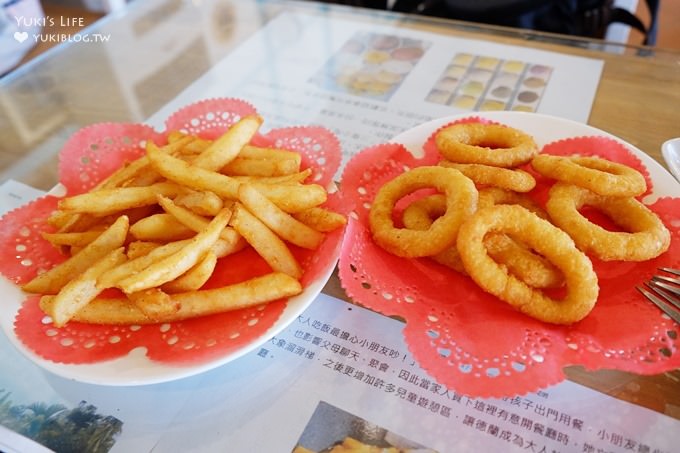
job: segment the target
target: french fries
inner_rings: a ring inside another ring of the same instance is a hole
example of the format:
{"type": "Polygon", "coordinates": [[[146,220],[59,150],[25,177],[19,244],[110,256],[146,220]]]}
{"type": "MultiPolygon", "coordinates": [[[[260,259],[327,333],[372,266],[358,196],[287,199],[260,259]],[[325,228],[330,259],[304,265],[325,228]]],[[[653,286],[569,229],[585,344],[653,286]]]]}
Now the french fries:
{"type": "Polygon", "coordinates": [[[306,210],[293,214],[294,217],[301,222],[323,233],[331,232],[345,225],[346,221],[345,217],[335,212],[319,207],[313,207],[306,210]]]}
{"type": "MultiPolygon", "coordinates": [[[[180,159],[164,153],[150,141],[147,147],[147,153],[153,165],[163,176],[179,185],[183,185],[196,190],[210,191],[227,200],[238,200],[238,190],[241,184],[238,180],[218,172],[204,169],[190,164],[180,159]]],[[[324,203],[327,198],[327,191],[322,187],[315,184],[300,185],[280,184],[265,184],[252,182],[263,191],[266,196],[287,212],[298,212],[324,203]]],[[[166,196],[171,194],[161,193],[166,196]]]]}
{"type": "Polygon", "coordinates": [[[323,234],[311,228],[297,220],[289,214],[279,208],[252,185],[242,184],[239,190],[239,198],[242,204],[268,227],[282,239],[304,248],[315,249],[319,246],[323,239],[323,234]]]}
{"type": "Polygon", "coordinates": [[[159,213],[141,219],[130,226],[130,231],[131,236],[140,241],[161,241],[163,242],[184,239],[191,237],[195,232],[187,227],[172,216],[167,214],[159,213]]]}
{"type": "Polygon", "coordinates": [[[48,271],[38,275],[22,287],[24,291],[43,294],[57,294],[73,277],[81,274],[93,264],[108,253],[122,246],[126,239],[129,227],[129,217],[122,215],[111,226],[76,254],[48,271]]]}
{"type": "Polygon", "coordinates": [[[42,233],[43,238],[47,240],[54,245],[61,245],[83,247],[95,240],[102,232],[102,231],[92,229],[84,232],[62,233],[42,233]]]}
{"type": "Polygon", "coordinates": [[[77,277],[64,285],[54,299],[51,309],[48,313],[52,318],[55,326],[60,327],[66,324],[79,309],[86,305],[102,291],[96,287],[96,283],[97,279],[101,274],[123,262],[125,258],[123,246],[112,251],[96,262],[77,277]]]}
{"type": "Polygon", "coordinates": [[[258,130],[262,122],[262,118],[256,115],[251,115],[244,118],[233,126],[224,134],[212,143],[202,152],[197,157],[192,164],[200,168],[216,171],[219,170],[237,157],[243,147],[249,142],[258,130]]]}
{"type": "Polygon", "coordinates": [[[180,303],[172,299],[169,295],[159,288],[155,287],[137,292],[131,293],[127,295],[128,299],[149,319],[159,322],[180,310],[180,303]]]}
{"type": "Polygon", "coordinates": [[[210,277],[212,274],[217,262],[217,255],[210,249],[197,264],[181,276],[174,280],[167,283],[162,286],[163,290],[170,293],[175,293],[200,289],[210,277]]]}
{"type": "Polygon", "coordinates": [[[171,255],[154,263],[145,269],[118,282],[117,285],[127,294],[159,286],[180,276],[197,264],[204,254],[208,252],[218,239],[221,232],[227,224],[231,216],[231,211],[225,208],[211,221],[207,228],[193,237],[187,244],[171,255]]]}
{"type": "Polygon", "coordinates": [[[180,187],[172,183],[164,182],[142,187],[123,187],[111,189],[104,189],[74,196],[63,199],[59,202],[59,209],[72,212],[81,213],[89,213],[97,215],[105,215],[119,212],[133,208],[155,204],[157,194],[162,194],[168,196],[174,196],[180,193],[180,187]]]}
{"type": "Polygon", "coordinates": [[[22,287],[25,291],[42,295],[40,305],[58,328],[72,321],[102,324],[144,324],[176,321],[243,308],[299,294],[303,289],[300,282],[303,270],[291,247],[315,250],[321,245],[327,233],[345,225],[345,217],[322,207],[328,196],[322,185],[305,183],[313,170],[300,168],[301,155],[293,151],[255,146],[250,143],[262,124],[260,115],[244,116],[218,139],[208,140],[176,131],[168,133],[166,145],[147,142],[142,156],[122,166],[88,192],[63,198],[47,220],[55,231],[42,233],[43,238],[68,256],[64,262],[38,275],[22,287]],[[216,271],[220,259],[250,247],[271,267],[271,273],[217,288],[203,289],[216,271]],[[103,290],[119,290],[118,296],[102,295],[103,290]]]}
{"type": "MultiPolygon", "coordinates": [[[[96,298],[80,310],[74,316],[72,320],[85,323],[123,325],[181,321],[186,319],[250,307],[271,301],[293,296],[299,294],[302,290],[300,282],[296,279],[282,273],[273,272],[263,276],[215,289],[192,291],[169,296],[180,305],[177,311],[160,316],[156,319],[151,319],[137,306],[124,297],[112,298],[96,298]]],[[[47,313],[53,311],[55,296],[43,296],[40,301],[40,307],[47,313]]]]}
{"type": "Polygon", "coordinates": [[[224,203],[221,198],[212,192],[198,191],[187,191],[187,193],[180,195],[174,199],[176,203],[185,207],[200,215],[209,216],[214,216],[224,207],[224,203]]]}
{"type": "Polygon", "coordinates": [[[298,278],[302,275],[302,269],[285,243],[271,230],[255,216],[239,204],[234,205],[234,212],[230,223],[238,233],[240,233],[246,240],[267,262],[274,270],[298,278]]]}

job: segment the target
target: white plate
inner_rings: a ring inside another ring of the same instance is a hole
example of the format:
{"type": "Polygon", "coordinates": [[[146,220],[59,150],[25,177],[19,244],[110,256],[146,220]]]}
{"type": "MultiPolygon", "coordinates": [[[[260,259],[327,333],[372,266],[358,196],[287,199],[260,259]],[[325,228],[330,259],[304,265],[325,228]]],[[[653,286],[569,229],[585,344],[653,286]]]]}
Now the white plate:
{"type": "Polygon", "coordinates": [[[662,154],[669,168],[671,173],[675,176],[678,181],[680,181],[680,138],[675,138],[667,141],[662,144],[662,154]]]}
{"type": "Polygon", "coordinates": [[[613,135],[601,130],[585,124],[549,115],[523,112],[518,112],[496,111],[498,112],[478,112],[445,117],[430,121],[407,131],[393,138],[391,142],[403,144],[414,156],[423,156],[423,143],[440,127],[450,122],[464,118],[477,117],[489,119],[521,130],[532,135],[539,147],[551,142],[566,138],[582,136],[601,136],[613,139],[624,145],[639,158],[648,170],[651,178],[654,183],[654,193],[645,201],[650,202],[661,196],[680,197],[680,185],[664,167],[648,155],[634,146],[613,135]]]}
{"type": "Polygon", "coordinates": [[[170,381],[192,376],[215,368],[228,363],[250,352],[280,332],[296,319],[315,299],[321,291],[333,272],[338,257],[330,260],[331,263],[320,278],[308,285],[302,293],[289,299],[285,309],[275,324],[261,336],[239,349],[213,360],[197,365],[168,365],[149,360],[141,348],[131,351],[128,355],[108,361],[89,364],[62,364],[43,359],[25,346],[15,335],[13,325],[16,314],[26,296],[19,288],[3,278],[0,278],[0,291],[3,301],[3,309],[0,315],[1,326],[6,336],[19,351],[38,366],[52,373],[65,378],[85,383],[113,386],[131,386],[152,384],[170,381]]]}

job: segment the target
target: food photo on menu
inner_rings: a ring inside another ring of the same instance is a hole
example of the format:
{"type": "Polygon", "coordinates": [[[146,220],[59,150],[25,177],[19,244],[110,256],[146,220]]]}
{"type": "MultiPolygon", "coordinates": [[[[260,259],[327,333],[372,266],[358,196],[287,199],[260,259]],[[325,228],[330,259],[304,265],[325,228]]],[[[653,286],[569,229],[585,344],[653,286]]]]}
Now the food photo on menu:
{"type": "Polygon", "coordinates": [[[53,172],[58,183],[46,192],[13,180],[0,185],[0,291],[3,295],[0,389],[0,452],[277,451],[296,453],[440,453],[452,451],[497,451],[547,453],[672,453],[680,440],[676,417],[572,381],[567,368],[662,377],[680,368],[678,314],[667,307],[677,299],[680,271],[680,185],[666,169],[632,143],[569,116],[588,118],[603,61],[483,42],[394,27],[292,13],[278,16],[152,115],[133,121],[102,121],[71,129],[54,152],[53,172]],[[290,48],[258,68],[261,46],[284,29],[290,48]],[[313,33],[331,29],[332,50],[317,55],[313,33]],[[569,102],[561,90],[571,76],[585,88],[569,102]],[[274,66],[280,78],[266,82],[274,66]],[[565,105],[563,117],[550,109],[565,105]]]}

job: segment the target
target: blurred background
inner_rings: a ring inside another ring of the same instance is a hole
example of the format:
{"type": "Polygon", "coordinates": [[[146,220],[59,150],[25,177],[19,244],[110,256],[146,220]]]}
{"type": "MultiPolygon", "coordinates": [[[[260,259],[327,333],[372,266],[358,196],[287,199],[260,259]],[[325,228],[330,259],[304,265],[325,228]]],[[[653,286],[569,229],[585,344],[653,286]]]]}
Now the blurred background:
{"type": "MultiPolygon", "coordinates": [[[[74,34],[105,16],[124,7],[126,0],[0,0],[0,32],[3,32],[3,15],[6,23],[12,24],[11,12],[21,16],[21,11],[32,11],[34,15],[40,12],[47,18],[75,18],[72,22],[59,20],[45,21],[42,33],[46,35],[57,33],[74,34]]],[[[428,1],[406,0],[348,0],[344,1],[324,0],[330,3],[339,3],[356,6],[391,9],[415,12],[425,10],[425,14],[451,16],[451,10],[446,11],[442,5],[446,3],[460,5],[470,8],[477,8],[475,4],[486,5],[508,3],[508,0],[486,0],[482,2],[470,2],[466,0],[432,0],[428,1]]],[[[53,42],[39,42],[31,47],[30,40],[26,40],[20,47],[6,26],[4,32],[9,37],[0,44],[0,73],[7,73],[31,60],[57,44],[53,42]],[[16,50],[14,61],[6,54],[12,45],[22,48],[16,50]]],[[[680,1],[674,0],[658,1],[657,28],[654,38],[656,46],[680,50],[680,29],[677,25],[680,21],[680,1]]],[[[607,39],[638,44],[643,42],[644,36],[639,31],[624,25],[615,24],[610,27],[607,39]]],[[[632,12],[637,16],[645,27],[650,24],[650,13],[646,0],[614,0],[614,5],[632,12]]],[[[130,0],[141,3],[146,0],[130,0]]],[[[472,11],[473,16],[479,12],[472,11]]]]}

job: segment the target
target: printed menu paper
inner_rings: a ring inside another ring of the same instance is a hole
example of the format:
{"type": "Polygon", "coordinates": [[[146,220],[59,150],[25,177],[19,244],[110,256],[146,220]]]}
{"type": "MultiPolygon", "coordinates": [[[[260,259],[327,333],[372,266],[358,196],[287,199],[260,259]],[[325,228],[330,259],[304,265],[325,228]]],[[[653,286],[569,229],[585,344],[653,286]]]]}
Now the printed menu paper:
{"type": "Polygon", "coordinates": [[[326,126],[340,138],[344,152],[344,161],[365,147],[390,140],[396,135],[428,120],[457,114],[499,110],[535,112],[587,122],[604,63],[599,60],[478,40],[458,38],[402,28],[372,25],[320,16],[285,12],[275,18],[149,119],[149,123],[162,129],[162,122],[177,108],[200,99],[215,97],[237,97],[252,103],[266,119],[263,130],[307,123],[326,126]]]}
{"type": "Polygon", "coordinates": [[[154,451],[244,451],[321,452],[349,438],[366,445],[398,448],[392,451],[445,452],[467,451],[548,452],[622,452],[626,451],[671,452],[680,440],[680,422],[646,409],[623,402],[568,381],[535,393],[502,399],[483,399],[467,397],[440,385],[414,362],[402,339],[400,322],[322,294],[314,304],[283,332],[238,362],[206,374],[154,451]]]}

